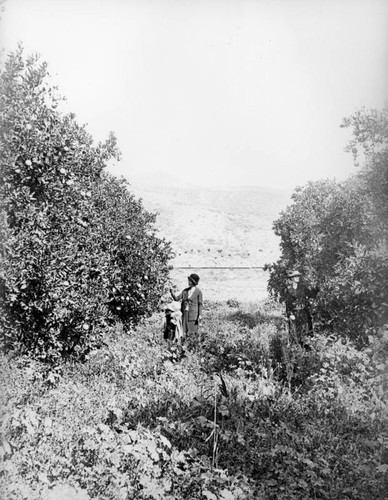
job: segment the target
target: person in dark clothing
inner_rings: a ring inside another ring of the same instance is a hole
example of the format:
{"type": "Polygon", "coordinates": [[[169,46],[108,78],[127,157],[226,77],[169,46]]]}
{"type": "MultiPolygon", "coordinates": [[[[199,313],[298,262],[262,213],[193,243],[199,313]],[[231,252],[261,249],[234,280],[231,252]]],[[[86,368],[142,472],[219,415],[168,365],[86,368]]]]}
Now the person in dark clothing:
{"type": "Polygon", "coordinates": [[[313,325],[310,310],[310,298],[315,298],[318,292],[318,289],[309,289],[300,281],[301,275],[298,271],[290,271],[287,275],[287,285],[285,297],[286,314],[289,328],[290,340],[298,343],[304,346],[306,337],[313,335],[313,325]]]}
{"type": "Polygon", "coordinates": [[[181,301],[181,307],[183,319],[183,330],[185,334],[198,334],[198,329],[201,318],[203,303],[202,291],[197,286],[200,279],[197,274],[193,273],[188,278],[188,287],[183,290],[179,295],[175,295],[172,289],[170,289],[170,293],[174,301],[181,301]]]}

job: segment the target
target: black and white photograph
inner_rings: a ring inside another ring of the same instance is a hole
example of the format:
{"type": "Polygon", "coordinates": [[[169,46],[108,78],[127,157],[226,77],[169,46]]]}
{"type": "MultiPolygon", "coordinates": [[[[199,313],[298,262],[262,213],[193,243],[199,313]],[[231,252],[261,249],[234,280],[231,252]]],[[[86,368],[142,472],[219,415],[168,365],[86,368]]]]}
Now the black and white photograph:
{"type": "Polygon", "coordinates": [[[0,0],[0,499],[11,500],[388,500],[388,0],[0,0]]]}

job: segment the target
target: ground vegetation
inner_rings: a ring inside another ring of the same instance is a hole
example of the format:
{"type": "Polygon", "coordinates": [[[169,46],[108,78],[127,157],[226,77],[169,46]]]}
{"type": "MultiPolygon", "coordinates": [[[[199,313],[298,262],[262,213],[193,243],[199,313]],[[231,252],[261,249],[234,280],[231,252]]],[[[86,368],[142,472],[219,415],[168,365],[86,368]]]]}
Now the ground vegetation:
{"type": "Polygon", "coordinates": [[[83,363],[66,363],[55,381],[46,378],[44,364],[29,357],[3,358],[2,427],[2,447],[3,471],[1,477],[3,498],[14,499],[54,498],[58,491],[69,490],[75,500],[91,498],[110,499],[302,499],[384,499],[388,483],[388,440],[386,396],[387,384],[386,375],[387,335],[360,352],[351,341],[328,343],[324,335],[315,336],[309,351],[288,344],[286,330],[278,327],[283,314],[273,303],[247,304],[206,303],[202,341],[187,340],[184,349],[163,340],[160,327],[162,313],[155,315],[133,331],[125,334],[119,326],[111,327],[104,347],[89,354],[83,363]]]}

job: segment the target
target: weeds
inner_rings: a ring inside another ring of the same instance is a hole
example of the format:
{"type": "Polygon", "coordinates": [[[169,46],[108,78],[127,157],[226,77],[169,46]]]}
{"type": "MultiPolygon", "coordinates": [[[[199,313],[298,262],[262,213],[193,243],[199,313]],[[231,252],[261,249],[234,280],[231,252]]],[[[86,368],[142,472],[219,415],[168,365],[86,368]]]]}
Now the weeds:
{"type": "MultiPolygon", "coordinates": [[[[277,314],[268,304],[260,304],[259,322],[248,327],[232,318],[230,304],[207,304],[203,326],[203,338],[186,342],[182,350],[163,341],[158,314],[127,334],[119,325],[106,334],[106,344],[89,354],[83,364],[64,363],[56,377],[48,383],[44,365],[22,358],[2,358],[2,444],[0,451],[3,462],[1,477],[2,497],[9,499],[49,499],[57,490],[72,490],[74,499],[224,499],[383,499],[387,487],[388,453],[385,357],[388,343],[383,337],[361,352],[348,343],[335,342],[329,345],[322,336],[313,339],[309,351],[289,346],[284,332],[274,325],[273,316],[277,314]]],[[[255,314],[253,306],[241,306],[243,313],[255,314]]]]}

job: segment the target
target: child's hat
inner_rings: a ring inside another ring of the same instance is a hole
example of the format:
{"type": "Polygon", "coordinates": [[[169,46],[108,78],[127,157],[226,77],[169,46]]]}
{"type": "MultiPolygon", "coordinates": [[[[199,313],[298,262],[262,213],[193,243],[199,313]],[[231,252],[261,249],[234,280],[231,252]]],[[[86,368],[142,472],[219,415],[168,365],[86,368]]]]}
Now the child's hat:
{"type": "Polygon", "coordinates": [[[180,311],[181,307],[180,302],[176,301],[173,301],[168,304],[167,305],[165,309],[170,311],[175,312],[180,311]]]}

